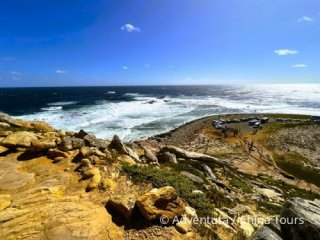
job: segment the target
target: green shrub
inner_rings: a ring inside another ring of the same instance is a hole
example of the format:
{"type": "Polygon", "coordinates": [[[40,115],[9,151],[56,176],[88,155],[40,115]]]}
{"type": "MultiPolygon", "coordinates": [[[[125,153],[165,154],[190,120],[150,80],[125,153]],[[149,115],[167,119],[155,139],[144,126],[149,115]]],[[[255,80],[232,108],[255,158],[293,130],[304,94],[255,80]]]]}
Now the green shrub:
{"type": "Polygon", "coordinates": [[[253,189],[252,185],[240,179],[238,179],[234,177],[233,177],[230,182],[231,185],[237,188],[242,190],[247,193],[251,193],[253,189]]]}
{"type": "Polygon", "coordinates": [[[145,167],[140,167],[136,165],[129,166],[123,166],[122,171],[132,177],[132,180],[136,182],[150,182],[153,186],[157,188],[167,186],[171,186],[175,188],[179,196],[185,200],[190,206],[194,207],[197,211],[198,215],[207,216],[211,216],[214,206],[205,196],[198,194],[192,194],[192,191],[199,189],[193,182],[184,176],[175,171],[168,169],[157,169],[149,166],[145,167]]]}

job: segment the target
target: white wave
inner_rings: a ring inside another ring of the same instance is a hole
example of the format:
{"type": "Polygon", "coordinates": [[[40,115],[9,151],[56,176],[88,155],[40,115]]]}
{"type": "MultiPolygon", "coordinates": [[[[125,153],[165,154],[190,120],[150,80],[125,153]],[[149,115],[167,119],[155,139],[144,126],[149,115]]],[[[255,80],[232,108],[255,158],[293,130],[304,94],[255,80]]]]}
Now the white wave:
{"type": "Polygon", "coordinates": [[[106,93],[111,94],[115,94],[117,92],[113,91],[109,91],[106,93]]]}
{"type": "Polygon", "coordinates": [[[72,105],[78,103],[75,101],[63,101],[61,102],[57,102],[49,103],[46,105],[53,106],[61,106],[72,105]]]}
{"type": "Polygon", "coordinates": [[[46,111],[55,111],[63,109],[62,108],[62,106],[53,106],[51,107],[47,107],[41,108],[41,110],[46,111]]]}
{"type": "Polygon", "coordinates": [[[60,112],[62,104],[52,105],[44,111],[29,115],[19,117],[30,121],[36,119],[46,121],[59,129],[64,129],[74,131],[78,131],[83,129],[100,137],[110,139],[115,133],[125,140],[134,140],[144,138],[170,130],[173,128],[192,120],[202,117],[215,114],[236,113],[261,113],[265,112],[274,113],[287,113],[319,115],[319,107],[314,107],[311,103],[320,104],[319,91],[320,93],[320,85],[312,86],[282,86],[277,85],[265,86],[258,85],[256,86],[249,86],[230,90],[227,96],[181,96],[174,97],[166,96],[167,102],[163,101],[151,96],[135,93],[128,93],[125,95],[134,96],[135,101],[127,102],[98,101],[96,105],[88,106],[78,109],[67,109],[60,112]],[[302,108],[301,105],[305,100],[308,104],[302,108]],[[153,104],[145,104],[154,100],[153,104]],[[232,96],[238,96],[238,98],[232,98],[232,96]],[[51,108],[56,107],[60,109],[51,108]]]}

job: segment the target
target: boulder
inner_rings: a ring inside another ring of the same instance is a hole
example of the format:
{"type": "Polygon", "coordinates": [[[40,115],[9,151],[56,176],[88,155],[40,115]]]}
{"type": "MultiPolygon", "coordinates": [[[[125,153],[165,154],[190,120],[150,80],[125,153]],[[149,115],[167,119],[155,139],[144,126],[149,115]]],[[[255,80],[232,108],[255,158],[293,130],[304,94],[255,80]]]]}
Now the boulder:
{"type": "Polygon", "coordinates": [[[95,175],[91,178],[91,180],[86,189],[86,191],[90,191],[94,189],[98,188],[100,182],[102,177],[101,176],[100,171],[99,174],[95,175]]]}
{"type": "Polygon", "coordinates": [[[61,139],[61,144],[60,142],[59,148],[63,151],[68,151],[76,149],[80,149],[83,145],[84,147],[84,140],[79,138],[75,138],[67,136],[63,136],[61,139]]]}
{"type": "Polygon", "coordinates": [[[51,148],[55,148],[56,146],[56,144],[55,139],[51,139],[45,138],[44,139],[36,140],[32,141],[31,144],[30,150],[33,151],[42,151],[47,150],[51,148]]]}
{"type": "Polygon", "coordinates": [[[144,154],[148,162],[150,162],[157,163],[158,161],[158,159],[155,155],[150,149],[144,148],[145,154],[144,154]]]}
{"type": "Polygon", "coordinates": [[[266,226],[264,226],[260,228],[251,236],[250,240],[283,240],[280,236],[268,227],[266,226]]]}
{"type": "Polygon", "coordinates": [[[284,205],[283,209],[281,213],[281,217],[287,220],[285,224],[280,222],[281,226],[281,230],[285,239],[291,239],[296,240],[300,239],[309,240],[316,240],[320,239],[320,201],[318,200],[311,201],[300,198],[296,197],[298,198],[293,198],[287,201],[284,205]]]}
{"type": "Polygon", "coordinates": [[[112,190],[116,188],[117,187],[117,183],[111,179],[109,178],[105,178],[101,181],[101,185],[100,183],[102,189],[105,190],[112,190]]]}
{"type": "Polygon", "coordinates": [[[78,138],[83,138],[87,135],[89,134],[87,133],[83,130],[82,129],[77,133],[76,132],[75,137],[78,138]]]}
{"type": "Polygon", "coordinates": [[[28,122],[30,127],[28,128],[31,130],[33,130],[37,132],[52,132],[56,130],[53,127],[46,123],[41,121],[31,121],[29,122],[28,122]]]}
{"type": "Polygon", "coordinates": [[[83,138],[85,142],[86,146],[95,147],[96,147],[101,150],[103,150],[107,148],[108,148],[109,142],[104,140],[98,139],[93,135],[87,134],[89,135],[84,136],[83,138]]]}
{"type": "Polygon", "coordinates": [[[86,189],[88,191],[90,191],[94,189],[98,188],[100,182],[102,177],[99,169],[97,168],[92,168],[84,172],[83,173],[83,179],[90,179],[90,181],[86,189]]]}
{"type": "Polygon", "coordinates": [[[171,220],[177,216],[181,216],[185,211],[185,204],[180,198],[177,194],[174,188],[170,186],[159,188],[155,188],[148,192],[143,195],[137,199],[136,203],[142,215],[149,221],[153,220],[158,219],[162,216],[164,216],[171,220]]]}
{"type": "Polygon", "coordinates": [[[260,188],[256,187],[256,191],[264,198],[269,201],[276,202],[282,202],[284,201],[282,197],[282,194],[279,193],[272,189],[264,188],[260,188]]]}
{"type": "Polygon", "coordinates": [[[0,131],[0,137],[6,137],[12,133],[14,132],[10,131],[0,131]]]}
{"type": "Polygon", "coordinates": [[[0,128],[10,128],[10,124],[2,122],[0,122],[0,128]]]}
{"type": "Polygon", "coordinates": [[[7,136],[1,144],[7,147],[30,147],[32,141],[34,141],[38,139],[35,133],[24,131],[19,131],[12,133],[7,136]]]}
{"type": "Polygon", "coordinates": [[[68,154],[64,152],[57,149],[49,149],[47,153],[48,158],[53,159],[57,158],[58,157],[68,158],[69,156],[68,154]]]}
{"type": "Polygon", "coordinates": [[[89,159],[85,158],[81,160],[80,164],[80,168],[88,168],[88,169],[92,168],[92,165],[89,159]]]}
{"type": "Polygon", "coordinates": [[[86,146],[82,146],[80,149],[79,154],[80,156],[78,157],[84,158],[89,157],[87,156],[91,155],[91,150],[90,148],[86,146]]]}
{"type": "Polygon", "coordinates": [[[130,155],[129,154],[129,153],[126,147],[122,142],[119,137],[120,136],[115,135],[114,136],[109,146],[110,149],[114,149],[120,154],[130,155]]]}
{"type": "Polygon", "coordinates": [[[159,162],[164,163],[169,162],[174,163],[178,163],[177,160],[176,156],[173,154],[169,152],[161,152],[159,153],[158,153],[157,157],[159,161],[159,162]]]}
{"type": "Polygon", "coordinates": [[[18,119],[11,118],[11,117],[5,114],[0,114],[0,122],[6,123],[12,125],[10,126],[19,127],[28,130],[32,130],[38,132],[51,132],[55,130],[55,129],[46,123],[41,121],[25,121],[18,119]]]}
{"type": "Polygon", "coordinates": [[[92,168],[84,172],[83,173],[83,179],[88,179],[94,177],[92,176],[99,175],[100,173],[100,172],[98,168],[92,168]]]}
{"type": "Polygon", "coordinates": [[[121,156],[117,157],[117,160],[124,164],[133,165],[137,163],[129,156],[125,155],[119,155],[121,156]]]}
{"type": "Polygon", "coordinates": [[[195,175],[185,171],[182,171],[181,174],[186,177],[193,182],[200,184],[203,184],[204,182],[205,181],[201,178],[195,175]]]}
{"type": "Polygon", "coordinates": [[[180,233],[185,234],[191,231],[192,229],[192,222],[191,220],[187,218],[184,218],[180,220],[175,226],[175,227],[180,233]]]}
{"type": "Polygon", "coordinates": [[[110,207],[117,211],[119,213],[128,220],[130,219],[135,205],[135,200],[130,197],[129,197],[122,195],[115,195],[110,198],[107,204],[107,207],[110,207]]]}
{"type": "Polygon", "coordinates": [[[166,146],[161,149],[161,152],[168,152],[172,153],[176,155],[176,157],[187,159],[191,159],[196,160],[203,162],[211,162],[222,166],[227,164],[227,163],[219,159],[205,154],[194,152],[190,152],[174,146],[168,145],[170,146],[166,146]]]}

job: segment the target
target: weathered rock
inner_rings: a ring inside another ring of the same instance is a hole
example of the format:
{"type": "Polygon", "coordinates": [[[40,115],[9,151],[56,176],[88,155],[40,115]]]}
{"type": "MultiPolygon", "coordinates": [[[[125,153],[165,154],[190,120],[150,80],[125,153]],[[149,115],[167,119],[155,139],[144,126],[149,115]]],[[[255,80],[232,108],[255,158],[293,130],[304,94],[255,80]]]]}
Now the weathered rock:
{"type": "Polygon", "coordinates": [[[87,135],[89,134],[87,133],[83,130],[82,129],[77,133],[76,132],[75,137],[78,138],[83,138],[87,135]]]}
{"type": "Polygon", "coordinates": [[[169,162],[174,163],[178,163],[177,160],[176,156],[173,154],[169,152],[161,152],[159,153],[158,153],[157,157],[159,161],[159,162],[164,163],[169,162]]]}
{"type": "Polygon", "coordinates": [[[246,237],[250,237],[254,231],[255,230],[251,223],[250,224],[250,219],[253,219],[247,216],[249,215],[244,215],[242,216],[241,216],[237,218],[237,222],[239,225],[240,229],[242,229],[242,231],[246,237]]]}
{"type": "Polygon", "coordinates": [[[114,136],[109,146],[110,149],[114,149],[120,154],[130,155],[129,154],[129,153],[126,147],[122,142],[119,137],[120,136],[115,135],[114,136]]]}
{"type": "Polygon", "coordinates": [[[79,154],[81,158],[85,158],[89,156],[92,153],[90,148],[86,146],[82,146],[80,149],[79,154]]]}
{"type": "Polygon", "coordinates": [[[287,220],[285,224],[281,222],[281,228],[283,235],[284,239],[288,239],[299,240],[297,239],[313,240],[320,239],[320,201],[318,200],[313,201],[307,200],[300,198],[292,198],[286,202],[281,213],[281,217],[287,220]]]}
{"type": "Polygon", "coordinates": [[[279,193],[272,189],[264,188],[257,188],[259,187],[255,188],[257,192],[261,194],[261,196],[269,201],[278,202],[282,202],[284,201],[282,197],[282,194],[279,193]]]}
{"type": "Polygon", "coordinates": [[[10,207],[11,201],[11,195],[7,194],[0,194],[0,211],[1,211],[8,207],[9,205],[10,207]]]}
{"type": "Polygon", "coordinates": [[[107,207],[111,207],[118,212],[124,217],[128,220],[130,219],[135,205],[135,200],[132,198],[127,196],[119,195],[115,195],[110,198],[107,204],[107,207]]]}
{"type": "Polygon", "coordinates": [[[171,220],[176,216],[181,216],[185,211],[185,204],[179,197],[176,192],[174,188],[170,186],[166,186],[158,189],[156,188],[146,193],[137,199],[136,203],[141,213],[146,219],[150,221],[155,219],[159,219],[162,216],[164,216],[171,220]]]}
{"type": "Polygon", "coordinates": [[[35,177],[34,173],[31,173],[20,171],[20,167],[18,161],[13,157],[7,157],[6,155],[5,159],[1,159],[0,162],[0,191],[3,191],[12,189],[22,187],[26,185],[35,181],[35,177]]]}
{"type": "Polygon", "coordinates": [[[0,128],[10,128],[10,124],[2,122],[0,122],[0,128]]]}
{"type": "Polygon", "coordinates": [[[55,139],[51,139],[45,138],[44,139],[36,140],[32,141],[31,144],[30,150],[33,151],[42,151],[47,150],[51,148],[55,148],[56,146],[56,144],[55,139]]]}
{"type": "Polygon", "coordinates": [[[55,129],[46,123],[45,122],[37,121],[31,121],[27,122],[19,119],[16,119],[12,118],[5,114],[0,114],[0,122],[2,122],[7,123],[13,126],[23,128],[27,130],[33,130],[39,132],[51,132],[55,130],[55,129]]]}
{"type": "Polygon", "coordinates": [[[103,206],[99,206],[88,201],[88,199],[80,199],[79,196],[65,196],[61,188],[56,186],[37,186],[16,195],[11,201],[10,205],[0,212],[0,223],[1,221],[0,235],[2,239],[93,239],[99,239],[114,240],[123,239],[123,231],[114,224],[111,217],[103,206]]]}
{"type": "Polygon", "coordinates": [[[263,226],[255,232],[254,233],[251,237],[250,239],[253,240],[282,240],[282,239],[278,234],[273,231],[268,227],[267,226],[263,226]]]}
{"type": "Polygon", "coordinates": [[[73,147],[71,137],[65,136],[61,138],[61,142],[59,146],[59,150],[60,149],[63,151],[68,151],[73,149],[73,147]]]}
{"type": "Polygon", "coordinates": [[[101,182],[101,188],[104,190],[112,190],[116,188],[117,187],[117,183],[111,179],[109,178],[104,178],[101,182]]]}
{"type": "Polygon", "coordinates": [[[49,149],[47,153],[48,158],[53,159],[57,158],[58,157],[68,158],[69,156],[68,154],[64,152],[57,149],[49,149]]]}
{"type": "Polygon", "coordinates": [[[14,132],[10,131],[0,131],[0,137],[6,137],[12,133],[14,132]]]}
{"type": "Polygon", "coordinates": [[[166,146],[161,149],[161,152],[169,152],[174,154],[178,157],[180,158],[191,159],[206,162],[212,162],[221,165],[223,165],[228,164],[223,161],[217,158],[207,155],[200,153],[194,152],[190,152],[174,146],[166,146]]]}
{"type": "Polygon", "coordinates": [[[0,154],[1,154],[9,150],[8,148],[1,146],[0,147],[0,154]]]}
{"type": "Polygon", "coordinates": [[[184,218],[179,221],[175,226],[175,227],[180,233],[185,234],[191,231],[192,229],[192,223],[190,219],[184,217],[184,218]]]}
{"type": "Polygon", "coordinates": [[[84,140],[79,138],[76,138],[65,136],[61,138],[61,144],[59,146],[60,149],[64,151],[68,151],[76,149],[80,149],[83,145],[84,147],[84,140]]]}
{"type": "Polygon", "coordinates": [[[84,172],[83,173],[83,179],[87,179],[91,178],[96,175],[100,175],[100,172],[98,168],[92,168],[84,172]]]}
{"type": "Polygon", "coordinates": [[[99,171],[99,174],[94,175],[91,179],[91,180],[86,189],[88,191],[90,191],[94,189],[98,188],[100,182],[102,177],[99,171]]]}
{"type": "Polygon", "coordinates": [[[204,192],[200,190],[194,190],[193,189],[192,194],[196,194],[200,195],[205,196],[204,192]]]}
{"type": "Polygon", "coordinates": [[[80,168],[88,168],[88,169],[92,168],[92,165],[89,159],[85,158],[81,160],[80,164],[80,168]]]}
{"type": "Polygon", "coordinates": [[[181,171],[181,174],[186,177],[190,180],[194,182],[199,184],[203,184],[204,183],[203,179],[195,175],[185,171],[181,171]]]}
{"type": "Polygon", "coordinates": [[[97,168],[92,168],[84,172],[83,173],[83,179],[90,179],[90,181],[86,189],[88,191],[90,191],[94,189],[98,188],[100,182],[102,177],[99,169],[97,168]]]}
{"type": "Polygon", "coordinates": [[[98,139],[93,135],[89,135],[89,134],[83,137],[84,140],[86,145],[92,147],[96,147],[101,150],[108,148],[109,142],[104,140],[98,139]]]}
{"type": "Polygon", "coordinates": [[[201,164],[202,169],[203,169],[206,176],[211,180],[217,179],[216,178],[216,177],[213,173],[211,169],[208,165],[204,164],[201,164]]]}
{"type": "Polygon", "coordinates": [[[133,165],[137,163],[130,157],[126,155],[119,155],[121,156],[117,157],[117,160],[124,164],[133,165]]]}
{"type": "Polygon", "coordinates": [[[106,154],[102,152],[98,149],[97,148],[93,148],[92,150],[91,148],[91,152],[94,156],[95,155],[99,157],[106,158],[106,154]]]}
{"type": "Polygon", "coordinates": [[[145,156],[148,162],[156,162],[157,164],[158,160],[158,159],[155,155],[150,149],[144,148],[145,154],[145,156]]]}
{"type": "Polygon", "coordinates": [[[3,145],[7,147],[30,147],[32,141],[34,141],[38,139],[35,133],[24,131],[18,131],[13,133],[12,133],[6,137],[2,144],[3,145]]]}

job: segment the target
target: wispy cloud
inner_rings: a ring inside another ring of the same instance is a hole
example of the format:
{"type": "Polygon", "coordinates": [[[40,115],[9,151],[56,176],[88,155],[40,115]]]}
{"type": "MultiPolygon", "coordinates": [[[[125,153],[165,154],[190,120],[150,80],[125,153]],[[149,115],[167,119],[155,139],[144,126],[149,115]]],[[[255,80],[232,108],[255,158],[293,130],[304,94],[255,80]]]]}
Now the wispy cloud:
{"type": "Polygon", "coordinates": [[[57,74],[63,74],[68,72],[66,70],[58,69],[55,71],[57,74]]]}
{"type": "Polygon", "coordinates": [[[313,19],[307,16],[304,16],[300,18],[296,21],[301,22],[312,22],[313,20],[313,19]]]}
{"type": "Polygon", "coordinates": [[[299,52],[295,50],[285,49],[277,49],[279,50],[275,50],[274,53],[281,56],[290,55],[294,55],[299,53],[299,52]]]}
{"type": "Polygon", "coordinates": [[[123,66],[122,68],[123,70],[127,70],[130,69],[126,66],[123,66]]]}
{"type": "Polygon", "coordinates": [[[135,32],[140,32],[141,30],[140,28],[136,27],[129,23],[122,25],[121,28],[122,31],[126,31],[130,33],[135,32]]]}
{"type": "Polygon", "coordinates": [[[10,74],[11,74],[11,78],[14,80],[21,80],[21,77],[23,74],[19,72],[15,71],[11,71],[10,74]]]}
{"type": "Polygon", "coordinates": [[[148,63],[143,66],[147,68],[150,67],[150,63],[149,65],[148,63]]]}
{"type": "Polygon", "coordinates": [[[291,66],[294,68],[305,68],[309,66],[305,64],[304,64],[295,64],[291,66]]]}

